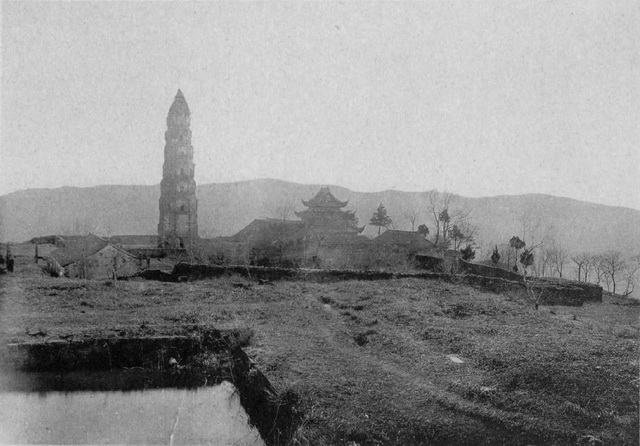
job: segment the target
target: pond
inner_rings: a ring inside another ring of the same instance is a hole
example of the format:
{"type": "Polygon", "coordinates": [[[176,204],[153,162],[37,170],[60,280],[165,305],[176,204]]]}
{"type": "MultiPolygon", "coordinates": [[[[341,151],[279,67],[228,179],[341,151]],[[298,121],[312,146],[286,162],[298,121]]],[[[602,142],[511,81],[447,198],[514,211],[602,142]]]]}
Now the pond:
{"type": "Polygon", "coordinates": [[[243,445],[265,445],[258,431],[248,423],[248,417],[240,403],[240,398],[234,385],[224,380],[220,385],[187,389],[183,388],[171,388],[125,391],[0,391],[0,444],[159,444],[175,445],[184,444],[243,445]]]}

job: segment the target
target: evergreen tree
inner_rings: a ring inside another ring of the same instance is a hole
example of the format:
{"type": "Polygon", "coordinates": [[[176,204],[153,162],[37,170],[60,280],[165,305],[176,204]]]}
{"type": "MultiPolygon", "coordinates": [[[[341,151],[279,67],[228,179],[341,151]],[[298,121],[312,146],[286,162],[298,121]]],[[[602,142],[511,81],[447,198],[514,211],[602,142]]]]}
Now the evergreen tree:
{"type": "Polygon", "coordinates": [[[530,266],[533,265],[534,259],[534,254],[529,249],[525,249],[522,253],[520,257],[520,262],[525,269],[530,266]]]}
{"type": "Polygon", "coordinates": [[[518,236],[513,236],[510,240],[509,244],[515,251],[516,255],[514,263],[514,269],[517,270],[517,266],[518,252],[521,249],[525,248],[526,244],[525,242],[521,240],[518,236]]]}
{"type": "Polygon", "coordinates": [[[460,250],[462,254],[462,259],[466,261],[474,260],[475,256],[475,250],[468,243],[465,248],[460,250]]]}
{"type": "Polygon", "coordinates": [[[379,236],[382,227],[386,228],[392,223],[392,219],[388,216],[387,211],[383,204],[381,202],[379,206],[374,213],[369,223],[374,226],[378,226],[378,234],[379,236]]]}
{"type": "Polygon", "coordinates": [[[494,265],[497,265],[501,257],[497,247],[497,245],[496,245],[493,252],[491,256],[491,260],[494,265]]]}
{"type": "Polygon", "coordinates": [[[429,233],[429,228],[424,224],[422,224],[418,226],[417,231],[419,234],[426,238],[426,237],[429,233]]]}

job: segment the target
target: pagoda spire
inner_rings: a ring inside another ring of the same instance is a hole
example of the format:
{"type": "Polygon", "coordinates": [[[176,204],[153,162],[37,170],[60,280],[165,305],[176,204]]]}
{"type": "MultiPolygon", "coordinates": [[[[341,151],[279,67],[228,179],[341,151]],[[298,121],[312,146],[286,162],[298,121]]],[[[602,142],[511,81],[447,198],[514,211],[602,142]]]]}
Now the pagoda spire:
{"type": "Polygon", "coordinates": [[[167,126],[170,127],[190,127],[190,110],[182,92],[179,88],[178,91],[170,108],[167,118],[167,126]]]}

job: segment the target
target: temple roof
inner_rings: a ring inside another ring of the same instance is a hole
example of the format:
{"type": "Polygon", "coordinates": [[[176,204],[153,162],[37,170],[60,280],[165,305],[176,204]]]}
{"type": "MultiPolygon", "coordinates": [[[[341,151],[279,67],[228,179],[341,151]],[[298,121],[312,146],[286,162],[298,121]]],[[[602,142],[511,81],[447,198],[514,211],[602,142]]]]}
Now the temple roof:
{"type": "Polygon", "coordinates": [[[63,248],[58,249],[51,252],[51,256],[63,267],[92,255],[101,250],[109,244],[108,241],[92,234],[88,234],[88,235],[78,238],[68,244],[63,248]]]}
{"type": "Polygon", "coordinates": [[[308,201],[302,200],[302,203],[306,206],[312,208],[340,208],[345,207],[348,203],[348,201],[343,202],[336,199],[330,191],[328,187],[322,187],[318,193],[312,198],[308,201]]]}
{"type": "Polygon", "coordinates": [[[190,111],[188,105],[184,96],[180,89],[179,89],[171,106],[169,110],[169,115],[173,114],[188,115],[190,114],[190,111]]]}
{"type": "Polygon", "coordinates": [[[254,241],[265,238],[271,241],[275,238],[283,240],[292,240],[302,238],[306,230],[304,222],[300,221],[273,219],[254,219],[251,223],[234,235],[228,239],[235,242],[241,242],[254,241]]]}
{"type": "Polygon", "coordinates": [[[394,245],[397,246],[418,251],[428,251],[435,248],[435,244],[425,238],[417,232],[396,230],[387,230],[373,240],[378,243],[394,245]]]}

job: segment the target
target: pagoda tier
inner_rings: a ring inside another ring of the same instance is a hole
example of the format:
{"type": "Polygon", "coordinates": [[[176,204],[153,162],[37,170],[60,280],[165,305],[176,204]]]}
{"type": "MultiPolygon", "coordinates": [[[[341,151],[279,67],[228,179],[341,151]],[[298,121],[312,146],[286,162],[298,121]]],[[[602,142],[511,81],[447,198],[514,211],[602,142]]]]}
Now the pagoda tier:
{"type": "Polygon", "coordinates": [[[302,203],[306,206],[310,208],[320,208],[339,209],[345,207],[348,203],[348,201],[343,202],[336,199],[330,191],[328,187],[323,187],[314,197],[307,201],[303,200],[302,199],[302,203]]]}

